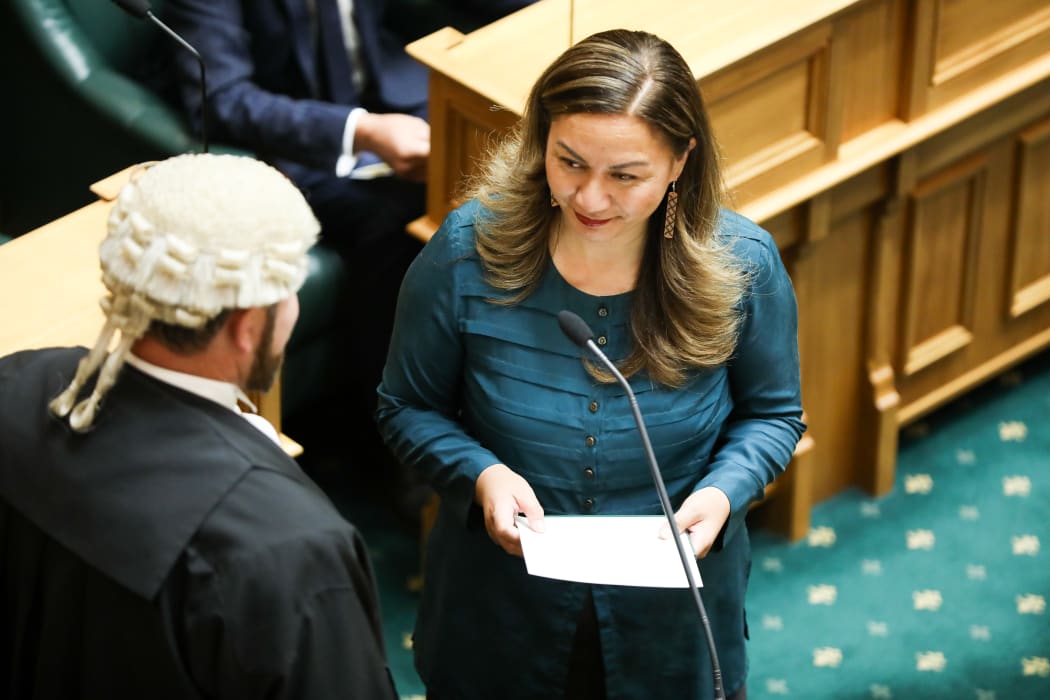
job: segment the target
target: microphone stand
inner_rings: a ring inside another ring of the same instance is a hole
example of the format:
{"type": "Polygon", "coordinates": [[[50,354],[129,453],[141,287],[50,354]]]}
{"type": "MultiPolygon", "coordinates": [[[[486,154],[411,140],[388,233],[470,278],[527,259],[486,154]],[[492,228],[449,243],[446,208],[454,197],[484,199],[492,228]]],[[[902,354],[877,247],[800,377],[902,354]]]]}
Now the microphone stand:
{"type": "Polygon", "coordinates": [[[173,30],[165,23],[155,16],[151,9],[151,3],[147,0],[112,0],[122,9],[136,19],[148,19],[177,42],[194,56],[199,66],[201,108],[200,112],[202,152],[209,153],[207,134],[207,98],[205,68],[205,64],[198,51],[181,36],[173,30]]]}
{"type": "Polygon", "coordinates": [[[166,24],[157,18],[151,11],[147,10],[146,14],[149,19],[193,55],[197,60],[199,67],[201,108],[200,112],[202,152],[209,153],[206,122],[207,116],[207,101],[205,67],[204,61],[197,50],[166,24]]]}
{"type": "Polygon", "coordinates": [[[707,613],[689,563],[688,557],[696,555],[687,551],[679,534],[673,511],[644,422],[635,394],[624,376],[593,340],[593,332],[579,316],[568,311],[561,311],[558,315],[560,326],[567,336],[576,343],[590,350],[613,375],[626,392],[647,458],[647,462],[666,518],[670,527],[706,637],[712,666],[712,676],[716,700],[725,700],[720,667],[707,613]]]}

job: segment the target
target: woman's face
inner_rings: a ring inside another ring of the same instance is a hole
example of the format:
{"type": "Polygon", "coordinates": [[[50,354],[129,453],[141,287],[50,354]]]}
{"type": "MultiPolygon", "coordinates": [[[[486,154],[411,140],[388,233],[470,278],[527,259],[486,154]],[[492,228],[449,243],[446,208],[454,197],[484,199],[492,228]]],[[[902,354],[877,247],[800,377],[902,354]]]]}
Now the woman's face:
{"type": "Polygon", "coordinates": [[[681,174],[688,152],[677,158],[667,143],[640,117],[629,115],[581,114],[561,115],[553,120],[547,142],[545,165],[550,190],[561,209],[561,233],[582,236],[585,240],[627,242],[644,238],[649,217],[660,204],[671,182],[681,174]]]}

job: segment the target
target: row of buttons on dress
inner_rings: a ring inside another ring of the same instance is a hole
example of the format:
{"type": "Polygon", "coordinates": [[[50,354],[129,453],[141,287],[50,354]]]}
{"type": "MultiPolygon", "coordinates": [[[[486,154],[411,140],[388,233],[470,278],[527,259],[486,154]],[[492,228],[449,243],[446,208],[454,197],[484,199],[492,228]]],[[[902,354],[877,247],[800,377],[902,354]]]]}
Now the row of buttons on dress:
{"type": "MultiPolygon", "coordinates": [[[[595,499],[588,497],[583,499],[581,504],[582,508],[585,512],[589,512],[593,510],[595,505],[595,499]]],[[[593,481],[596,475],[595,469],[591,467],[586,467],[583,471],[584,477],[589,481],[593,481]]],[[[599,318],[606,318],[609,313],[607,306],[602,305],[597,308],[596,313],[599,318]]],[[[589,411],[593,414],[599,410],[600,406],[599,401],[591,400],[588,406],[589,411]]],[[[604,335],[600,335],[595,339],[598,345],[603,347],[607,345],[609,339],[604,335]]],[[[597,443],[597,439],[593,436],[588,435],[585,440],[586,445],[593,448],[597,443]]]]}
{"type": "MultiPolygon", "coordinates": [[[[599,318],[606,318],[609,312],[606,306],[603,305],[598,307],[597,314],[599,318]]],[[[599,335],[596,339],[597,344],[604,347],[608,341],[606,335],[599,335]]]]}
{"type": "MultiPolygon", "coordinates": [[[[609,311],[606,306],[597,306],[597,318],[604,318],[609,315],[609,311]]],[[[594,340],[599,345],[605,346],[610,340],[604,336],[599,336],[594,340]]]]}

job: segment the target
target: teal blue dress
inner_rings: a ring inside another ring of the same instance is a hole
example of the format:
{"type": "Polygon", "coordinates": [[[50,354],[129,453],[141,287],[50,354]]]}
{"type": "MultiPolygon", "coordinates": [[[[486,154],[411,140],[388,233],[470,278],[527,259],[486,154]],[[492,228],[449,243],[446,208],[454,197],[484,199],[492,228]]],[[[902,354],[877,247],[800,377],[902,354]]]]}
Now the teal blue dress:
{"type": "MultiPolygon", "coordinates": [[[[584,318],[614,362],[628,355],[631,293],[599,297],[576,290],[548,263],[540,287],[523,302],[507,307],[488,302],[501,293],[487,284],[474,246],[475,201],[451,213],[411,266],[403,282],[392,340],[379,393],[378,425],[394,455],[425,473],[441,497],[440,510],[426,549],[423,592],[414,637],[415,666],[433,697],[467,700],[562,698],[577,617],[590,591],[597,616],[608,697],[686,700],[712,697],[711,667],[705,637],[689,591],[581,584],[529,576],[521,558],[510,556],[490,540],[473,497],[475,479],[490,464],[504,463],[528,480],[547,514],[661,514],[661,509],[626,395],[619,385],[598,383],[584,370],[580,349],[561,333],[556,314],[566,308],[584,318]]],[[[745,319],[735,355],[726,366],[693,373],[683,387],[668,389],[639,374],[630,379],[674,508],[699,487],[716,486],[728,495],[733,513],[713,552],[700,561],[705,606],[712,626],[727,695],[741,688],[746,672],[744,601],[751,551],[743,521],[749,504],[783,471],[802,432],[795,294],[770,235],[747,219],[725,210],[719,230],[751,274],[751,290],[742,303],[745,319]]]]}

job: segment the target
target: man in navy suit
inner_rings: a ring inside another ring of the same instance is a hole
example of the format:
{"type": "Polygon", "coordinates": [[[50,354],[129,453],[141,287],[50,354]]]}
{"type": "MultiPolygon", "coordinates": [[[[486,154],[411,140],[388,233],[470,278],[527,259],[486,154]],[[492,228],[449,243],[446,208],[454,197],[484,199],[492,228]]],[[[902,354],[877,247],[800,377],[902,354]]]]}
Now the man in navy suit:
{"type": "MultiPolygon", "coordinates": [[[[198,50],[207,67],[207,104],[201,105],[198,64],[188,52],[175,48],[174,58],[181,99],[190,119],[199,125],[205,109],[209,138],[249,149],[288,175],[304,193],[322,226],[322,244],[338,249],[348,265],[353,309],[347,309],[348,361],[355,374],[347,421],[363,427],[370,440],[355,451],[365,462],[388,458],[371,422],[401,278],[421,245],[405,232],[407,224],[424,213],[426,164],[430,152],[426,68],[405,53],[402,40],[384,25],[385,0],[168,0],[164,5],[164,19],[198,50]]],[[[446,0],[450,13],[460,18],[472,12],[481,22],[530,4],[531,0],[446,0]]]]}

